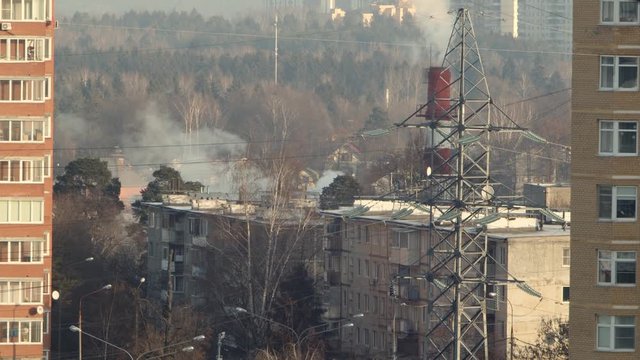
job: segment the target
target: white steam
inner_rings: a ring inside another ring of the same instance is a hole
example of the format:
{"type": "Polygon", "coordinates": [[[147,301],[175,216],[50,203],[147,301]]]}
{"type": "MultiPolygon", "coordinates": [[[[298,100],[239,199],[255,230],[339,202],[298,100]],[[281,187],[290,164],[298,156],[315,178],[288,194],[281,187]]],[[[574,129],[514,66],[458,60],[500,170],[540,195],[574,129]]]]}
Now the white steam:
{"type": "Polygon", "coordinates": [[[340,171],[329,170],[324,172],[323,173],[321,177],[320,177],[316,183],[316,187],[308,190],[313,191],[321,192],[324,188],[329,186],[334,180],[337,176],[344,175],[344,173],[340,171]]]}
{"type": "Polygon", "coordinates": [[[422,29],[427,39],[427,47],[432,51],[429,55],[433,64],[428,64],[435,66],[441,64],[443,55],[445,53],[452,30],[453,22],[455,18],[455,13],[451,11],[448,0],[414,0],[413,2],[416,8],[415,22],[422,29]]]}

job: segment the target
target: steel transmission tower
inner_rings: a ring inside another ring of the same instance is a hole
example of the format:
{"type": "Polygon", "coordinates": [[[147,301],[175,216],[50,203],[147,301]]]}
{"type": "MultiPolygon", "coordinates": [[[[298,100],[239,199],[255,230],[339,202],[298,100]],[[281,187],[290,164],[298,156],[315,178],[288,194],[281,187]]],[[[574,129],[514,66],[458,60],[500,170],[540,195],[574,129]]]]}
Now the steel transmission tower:
{"type": "Polygon", "coordinates": [[[499,219],[497,208],[490,176],[490,161],[489,142],[491,133],[498,131],[526,132],[520,126],[496,126],[492,119],[493,104],[489,91],[471,20],[467,9],[458,9],[442,67],[429,69],[429,100],[406,120],[396,125],[400,127],[415,127],[425,129],[427,133],[425,157],[427,179],[416,200],[429,208],[431,214],[428,250],[424,257],[428,266],[425,277],[428,282],[426,336],[424,355],[426,359],[488,359],[487,337],[486,288],[493,280],[487,278],[487,236],[486,225],[499,219]]]}

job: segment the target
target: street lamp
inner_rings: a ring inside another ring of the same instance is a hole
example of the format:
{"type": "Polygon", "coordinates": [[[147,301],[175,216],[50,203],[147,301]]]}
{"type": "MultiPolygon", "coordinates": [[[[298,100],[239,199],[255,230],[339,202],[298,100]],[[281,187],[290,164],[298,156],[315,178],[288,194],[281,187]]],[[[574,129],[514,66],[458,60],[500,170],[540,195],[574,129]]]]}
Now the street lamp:
{"type": "Polygon", "coordinates": [[[154,359],[158,359],[169,356],[175,355],[179,353],[184,352],[185,353],[194,351],[194,346],[188,346],[179,350],[173,351],[173,352],[148,358],[148,360],[154,359]]]}
{"type": "Polygon", "coordinates": [[[141,277],[139,280],[138,286],[136,287],[134,295],[135,297],[135,301],[134,308],[135,312],[134,335],[134,351],[136,351],[137,353],[138,348],[139,326],[139,313],[140,311],[139,306],[140,292],[140,288],[145,281],[146,281],[145,277],[141,277]]]}
{"type": "MultiPolygon", "coordinates": [[[[299,334],[293,328],[274,320],[251,312],[241,307],[235,307],[231,309],[237,313],[244,313],[264,320],[278,325],[283,327],[290,331],[294,335],[296,339],[294,350],[297,352],[298,347],[302,345],[303,340],[307,339],[311,334],[307,333],[315,328],[335,323],[339,323],[346,320],[350,320],[350,318],[338,320],[333,322],[326,323],[310,327],[305,329],[299,334]]],[[[317,332],[316,334],[319,334],[328,332],[342,328],[353,327],[355,324],[351,321],[336,328],[332,328],[317,332]]],[[[359,313],[352,316],[351,318],[357,318],[364,317],[364,313],[359,313]]]]}
{"type": "MultiPolygon", "coordinates": [[[[79,345],[79,360],[82,360],[82,333],[83,335],[82,326],[82,305],[84,298],[85,298],[91,295],[96,294],[102,291],[109,290],[113,287],[110,283],[101,288],[89,293],[82,296],[79,301],[78,320],[78,324],[77,328],[79,345]]],[[[74,330],[70,328],[73,332],[77,330],[74,330]]],[[[105,340],[104,343],[109,344],[105,340]]]]}
{"type": "Polygon", "coordinates": [[[217,351],[217,355],[216,360],[223,360],[221,353],[222,343],[223,339],[224,339],[226,334],[225,331],[222,331],[222,332],[218,334],[217,351]]]}
{"type": "MultiPolygon", "coordinates": [[[[510,321],[511,325],[510,326],[510,360],[513,360],[514,352],[514,346],[515,342],[514,333],[514,329],[513,325],[514,321],[514,315],[513,306],[511,302],[508,298],[509,297],[505,297],[506,302],[507,302],[510,307],[511,314],[510,321]]],[[[488,292],[487,297],[496,299],[496,301],[500,301],[501,300],[497,299],[498,295],[496,292],[488,292]]]]}
{"type": "MultiPolygon", "coordinates": [[[[155,352],[161,351],[165,349],[187,344],[193,342],[199,342],[205,340],[206,336],[204,335],[199,335],[187,340],[183,341],[163,347],[150,350],[138,356],[135,360],[139,360],[146,356],[155,352]]],[[[193,350],[193,346],[189,346],[182,349],[181,351],[188,352],[193,350]],[[184,350],[186,349],[192,349],[190,350],[184,350]]],[[[157,358],[170,355],[176,354],[177,352],[167,354],[151,357],[149,359],[157,358]]]]}
{"type": "Polygon", "coordinates": [[[72,325],[68,328],[73,332],[78,332],[79,336],[83,334],[101,342],[105,343],[107,345],[111,346],[124,352],[129,356],[131,360],[134,360],[133,356],[126,350],[116,345],[106,341],[93,335],[83,331],[82,330],[81,328],[74,325],[72,325]]]}

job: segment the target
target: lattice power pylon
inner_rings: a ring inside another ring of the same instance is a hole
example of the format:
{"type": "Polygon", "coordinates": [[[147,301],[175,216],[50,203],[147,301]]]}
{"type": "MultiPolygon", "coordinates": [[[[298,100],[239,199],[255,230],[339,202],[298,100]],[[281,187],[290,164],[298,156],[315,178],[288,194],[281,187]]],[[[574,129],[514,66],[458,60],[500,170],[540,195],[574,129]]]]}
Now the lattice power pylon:
{"type": "Polygon", "coordinates": [[[397,127],[420,127],[427,130],[425,161],[428,167],[426,184],[416,200],[431,209],[428,253],[424,255],[428,270],[424,275],[428,282],[425,359],[488,359],[487,336],[486,288],[490,281],[487,277],[487,238],[486,225],[500,218],[492,188],[489,165],[490,161],[489,142],[491,133],[498,131],[526,131],[518,126],[497,126],[492,120],[493,105],[469,13],[466,9],[459,9],[441,68],[429,69],[429,101],[397,127]]]}

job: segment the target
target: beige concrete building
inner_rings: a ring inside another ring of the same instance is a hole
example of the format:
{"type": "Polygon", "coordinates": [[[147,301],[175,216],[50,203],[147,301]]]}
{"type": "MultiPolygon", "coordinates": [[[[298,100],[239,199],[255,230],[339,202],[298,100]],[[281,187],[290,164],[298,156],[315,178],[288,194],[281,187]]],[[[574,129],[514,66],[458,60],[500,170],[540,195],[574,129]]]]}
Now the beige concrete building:
{"type": "Polygon", "coordinates": [[[572,293],[570,333],[570,351],[572,359],[636,359],[640,357],[637,327],[640,313],[640,290],[637,285],[637,255],[640,248],[640,228],[637,216],[637,192],[640,181],[640,162],[637,133],[640,116],[640,99],[638,79],[638,69],[640,58],[640,39],[639,2],[616,0],[576,0],[574,4],[573,29],[574,36],[572,112],[572,203],[573,214],[571,246],[571,275],[572,293]]]}
{"type": "MultiPolygon", "coordinates": [[[[389,359],[395,351],[398,359],[424,359],[427,306],[427,288],[424,275],[428,270],[426,255],[430,238],[428,214],[405,203],[386,201],[361,200],[354,208],[324,211],[326,227],[325,262],[327,290],[325,294],[326,320],[335,324],[335,336],[329,343],[330,354],[335,358],[354,355],[357,359],[389,359]],[[354,323],[353,327],[341,329],[340,325],[350,320],[354,323]],[[353,314],[365,313],[363,318],[351,319],[353,314]]],[[[525,210],[490,224],[488,282],[496,296],[487,301],[488,334],[491,359],[503,359],[508,357],[512,323],[514,346],[535,342],[540,321],[545,318],[568,316],[569,276],[569,232],[558,225],[545,225],[538,231],[535,218],[527,218],[525,210]],[[540,293],[543,297],[535,297],[518,288],[514,279],[525,283],[540,293]]]]}

